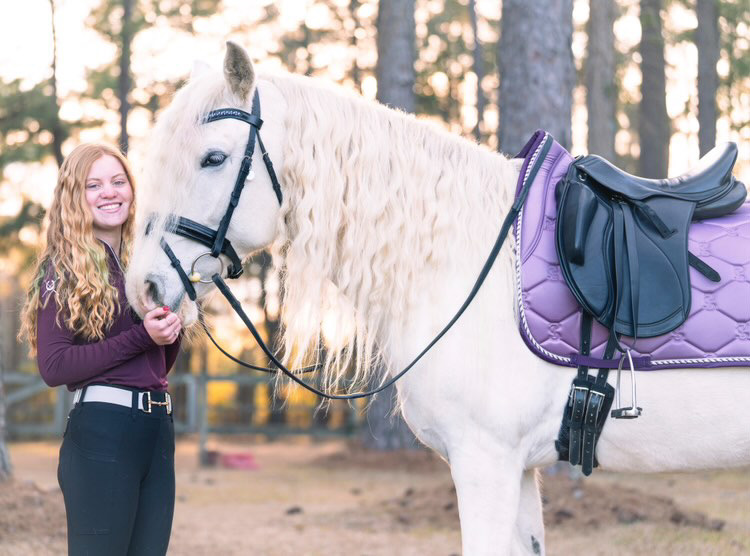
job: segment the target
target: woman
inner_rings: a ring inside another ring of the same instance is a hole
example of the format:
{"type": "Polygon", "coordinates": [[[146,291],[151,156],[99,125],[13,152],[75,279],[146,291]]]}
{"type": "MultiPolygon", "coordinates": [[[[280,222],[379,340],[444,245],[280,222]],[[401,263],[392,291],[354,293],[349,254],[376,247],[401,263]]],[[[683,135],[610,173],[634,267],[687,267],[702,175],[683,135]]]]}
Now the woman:
{"type": "Polygon", "coordinates": [[[182,321],[165,306],[147,312],[142,323],[126,303],[123,270],[127,262],[128,245],[132,237],[134,206],[133,178],[126,160],[118,151],[104,145],[84,144],[74,149],[62,164],[48,217],[47,244],[38,259],[36,274],[22,314],[21,338],[27,338],[37,357],[40,374],[49,386],[66,385],[75,395],[60,451],[58,479],[63,493],[67,515],[69,555],[154,555],[167,553],[174,507],[174,432],[166,376],[178,353],[182,321]]]}

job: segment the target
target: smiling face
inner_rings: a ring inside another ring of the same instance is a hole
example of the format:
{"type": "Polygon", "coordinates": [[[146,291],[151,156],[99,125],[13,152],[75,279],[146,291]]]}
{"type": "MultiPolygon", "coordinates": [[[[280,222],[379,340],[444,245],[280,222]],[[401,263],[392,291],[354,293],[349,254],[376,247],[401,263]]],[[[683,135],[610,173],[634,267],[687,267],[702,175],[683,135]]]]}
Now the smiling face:
{"type": "Polygon", "coordinates": [[[119,160],[110,155],[104,155],[95,161],[90,168],[85,185],[85,198],[92,215],[94,232],[95,236],[109,242],[115,240],[119,242],[120,229],[127,220],[133,199],[133,191],[126,172],[119,160]]]}

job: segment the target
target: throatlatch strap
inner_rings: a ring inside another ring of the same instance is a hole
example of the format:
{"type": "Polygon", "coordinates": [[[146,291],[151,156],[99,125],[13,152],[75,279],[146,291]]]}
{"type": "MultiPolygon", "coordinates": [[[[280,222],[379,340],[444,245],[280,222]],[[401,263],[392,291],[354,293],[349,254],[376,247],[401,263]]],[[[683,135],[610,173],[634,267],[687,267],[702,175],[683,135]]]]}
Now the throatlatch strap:
{"type": "Polygon", "coordinates": [[[281,187],[272,164],[269,153],[267,151],[259,133],[257,135],[258,144],[261,150],[262,157],[273,186],[279,205],[282,206],[283,198],[281,187]]]}

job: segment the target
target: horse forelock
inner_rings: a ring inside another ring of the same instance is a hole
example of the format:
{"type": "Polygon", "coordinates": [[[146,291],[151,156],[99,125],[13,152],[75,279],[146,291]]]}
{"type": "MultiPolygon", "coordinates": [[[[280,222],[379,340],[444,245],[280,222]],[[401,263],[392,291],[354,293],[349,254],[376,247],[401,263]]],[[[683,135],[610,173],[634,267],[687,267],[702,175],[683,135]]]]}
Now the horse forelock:
{"type": "Polygon", "coordinates": [[[144,163],[144,181],[148,184],[142,196],[145,209],[157,209],[161,212],[179,213],[180,205],[189,202],[194,191],[189,190],[198,172],[194,155],[196,146],[200,144],[201,122],[207,113],[220,106],[228,106],[232,99],[220,72],[211,70],[190,81],[176,93],[172,102],[160,115],[152,131],[144,163]]]}
{"type": "Polygon", "coordinates": [[[462,266],[458,258],[469,261],[486,256],[509,202],[518,169],[505,158],[406,114],[296,76],[279,76],[270,78],[286,100],[284,166],[280,173],[285,200],[280,216],[280,235],[273,249],[284,281],[281,303],[287,353],[297,354],[291,362],[299,364],[321,344],[324,323],[333,321],[346,331],[325,350],[328,386],[341,379],[353,357],[356,376],[355,388],[369,382],[374,361],[387,355],[388,347],[407,326],[409,316],[442,273],[462,266]],[[335,283],[336,295],[327,293],[335,283]]]}

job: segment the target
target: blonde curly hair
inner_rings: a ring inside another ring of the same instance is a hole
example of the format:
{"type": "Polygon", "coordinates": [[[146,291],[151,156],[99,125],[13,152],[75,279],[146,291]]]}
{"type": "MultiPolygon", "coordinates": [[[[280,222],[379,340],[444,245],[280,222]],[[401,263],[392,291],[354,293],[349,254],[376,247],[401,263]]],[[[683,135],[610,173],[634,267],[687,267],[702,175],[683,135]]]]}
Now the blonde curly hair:
{"type": "MultiPolygon", "coordinates": [[[[46,306],[51,295],[43,299],[41,285],[45,278],[55,280],[58,325],[64,311],[66,326],[76,334],[88,340],[102,340],[119,310],[118,290],[109,282],[109,271],[105,247],[96,238],[93,231],[93,217],[85,198],[86,179],[94,162],[104,156],[112,156],[120,162],[134,191],[135,187],[132,172],[126,159],[117,149],[101,144],[82,144],[75,148],[65,159],[60,169],[52,203],[47,215],[46,243],[37,259],[32,283],[22,310],[19,340],[29,339],[31,356],[37,352],[37,318],[39,309],[46,306]]],[[[125,247],[122,262],[123,268],[127,265],[133,233],[135,205],[134,201],[130,206],[128,218],[122,227],[122,242],[125,247]]]]}

